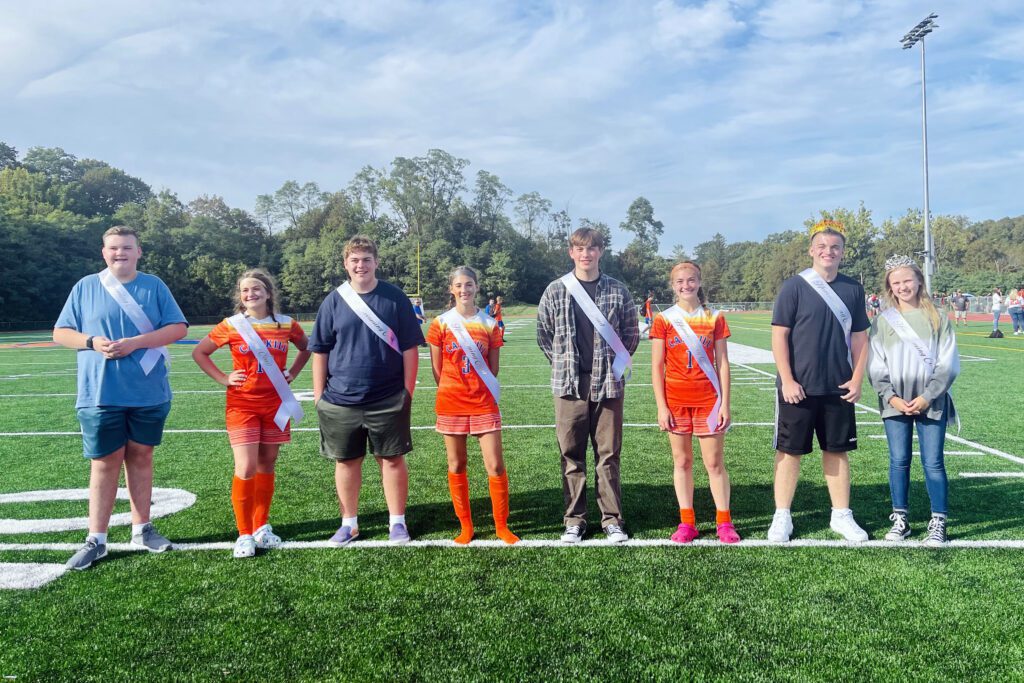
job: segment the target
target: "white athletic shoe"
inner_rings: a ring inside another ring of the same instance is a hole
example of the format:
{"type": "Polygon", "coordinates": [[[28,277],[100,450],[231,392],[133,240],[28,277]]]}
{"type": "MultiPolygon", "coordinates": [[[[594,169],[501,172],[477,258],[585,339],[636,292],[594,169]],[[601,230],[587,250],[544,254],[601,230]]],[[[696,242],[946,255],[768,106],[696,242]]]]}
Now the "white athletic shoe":
{"type": "Polygon", "coordinates": [[[256,544],[253,535],[246,535],[238,536],[233,551],[233,557],[237,559],[254,557],[256,553],[256,544]]]}
{"type": "Polygon", "coordinates": [[[772,542],[776,542],[780,543],[789,542],[793,531],[792,517],[789,510],[776,510],[771,524],[767,533],[767,539],[772,542]]]}
{"type": "Polygon", "coordinates": [[[254,540],[257,548],[264,549],[272,549],[277,548],[282,544],[282,539],[273,532],[273,527],[269,524],[265,524],[257,529],[253,535],[254,540]]]}
{"type": "Polygon", "coordinates": [[[830,527],[833,531],[840,535],[846,540],[852,542],[860,542],[867,541],[869,537],[866,531],[861,528],[855,521],[851,510],[848,508],[841,510],[833,509],[831,518],[830,527]]]}

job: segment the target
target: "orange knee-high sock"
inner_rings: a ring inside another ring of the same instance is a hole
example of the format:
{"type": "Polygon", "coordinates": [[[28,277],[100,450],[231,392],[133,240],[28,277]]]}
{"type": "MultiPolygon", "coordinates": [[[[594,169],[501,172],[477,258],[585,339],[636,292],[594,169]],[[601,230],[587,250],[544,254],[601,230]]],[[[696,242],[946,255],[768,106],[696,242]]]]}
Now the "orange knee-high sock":
{"type": "Polygon", "coordinates": [[[469,493],[468,477],[466,473],[456,473],[448,472],[448,478],[449,488],[455,513],[461,525],[461,532],[453,541],[459,544],[467,544],[472,540],[474,533],[469,493]]]}
{"type": "Polygon", "coordinates": [[[716,510],[716,523],[719,525],[732,522],[731,518],[731,514],[730,510],[726,509],[727,510],[716,510]]]}
{"type": "Polygon", "coordinates": [[[508,544],[513,544],[521,540],[508,529],[507,522],[509,514],[509,488],[507,471],[498,476],[489,476],[488,482],[497,537],[508,544]]]}
{"type": "Polygon", "coordinates": [[[681,523],[690,525],[691,526],[695,526],[695,513],[693,508],[680,508],[680,515],[681,523]]]}
{"type": "Polygon", "coordinates": [[[268,523],[270,509],[275,489],[275,472],[265,473],[258,472],[253,476],[254,484],[253,529],[256,530],[268,523]]]}
{"type": "Polygon", "coordinates": [[[253,519],[254,485],[254,479],[243,479],[233,476],[231,498],[239,535],[251,535],[253,531],[252,523],[253,519]]]}

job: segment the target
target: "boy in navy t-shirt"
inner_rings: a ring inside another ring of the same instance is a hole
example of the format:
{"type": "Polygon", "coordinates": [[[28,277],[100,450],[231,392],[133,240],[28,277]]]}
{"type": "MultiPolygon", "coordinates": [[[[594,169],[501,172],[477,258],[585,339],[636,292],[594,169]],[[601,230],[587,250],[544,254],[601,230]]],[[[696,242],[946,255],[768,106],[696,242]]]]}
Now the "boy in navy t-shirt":
{"type": "Polygon", "coordinates": [[[418,346],[425,341],[409,299],[400,289],[375,277],[378,260],[376,244],[365,236],[354,236],[344,249],[344,264],[350,280],[326,296],[318,312],[308,348],[313,352],[313,393],[320,425],[322,455],[335,461],[335,479],[343,523],[329,541],[342,547],[359,536],[358,507],[363,462],[369,442],[370,451],[381,463],[384,492],[390,515],[390,540],[401,544],[410,540],[404,516],[408,489],[408,476],[404,455],[412,450],[410,416],[418,366],[418,346]]]}
{"type": "Polygon", "coordinates": [[[845,251],[845,235],[841,224],[824,220],[813,227],[809,251],[814,266],[784,281],[775,303],[772,320],[772,350],[778,370],[774,492],[776,509],[768,534],[768,541],[789,542],[793,529],[790,507],[794,498],[800,471],[801,456],[812,452],[815,434],[822,452],[823,469],[832,504],[831,529],[849,541],[866,541],[869,535],[856,524],[849,506],[850,476],[847,452],[858,447],[854,406],[860,398],[868,351],[867,332],[869,325],[864,305],[864,289],[858,282],[837,272],[845,251]]]}

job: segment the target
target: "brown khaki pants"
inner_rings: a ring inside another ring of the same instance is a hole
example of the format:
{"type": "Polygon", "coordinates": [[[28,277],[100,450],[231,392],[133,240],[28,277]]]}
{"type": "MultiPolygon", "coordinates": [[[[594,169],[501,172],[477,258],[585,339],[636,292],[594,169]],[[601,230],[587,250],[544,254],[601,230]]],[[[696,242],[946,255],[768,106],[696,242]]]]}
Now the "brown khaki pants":
{"type": "Polygon", "coordinates": [[[602,529],[610,524],[622,525],[620,465],[620,456],[622,441],[623,397],[596,402],[589,401],[591,377],[582,374],[579,381],[581,398],[565,397],[555,398],[556,434],[560,446],[565,513],[564,522],[567,526],[584,523],[587,510],[587,442],[593,443],[595,454],[596,499],[601,513],[602,529]]]}

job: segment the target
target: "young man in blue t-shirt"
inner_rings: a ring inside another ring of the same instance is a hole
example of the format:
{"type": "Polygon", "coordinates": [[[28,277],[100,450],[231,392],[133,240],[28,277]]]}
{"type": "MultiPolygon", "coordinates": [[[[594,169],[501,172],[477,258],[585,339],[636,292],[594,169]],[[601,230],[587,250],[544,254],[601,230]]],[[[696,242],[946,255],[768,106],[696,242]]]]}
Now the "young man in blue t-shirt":
{"type": "Polygon", "coordinates": [[[132,544],[156,553],[169,549],[172,544],[150,524],[154,447],[161,442],[163,426],[172,402],[164,346],[185,337],[188,323],[166,285],[158,277],[137,271],[137,263],[142,253],[136,232],[124,226],[115,226],[104,232],[102,253],[108,271],[86,276],[74,286],[54,327],[53,340],[60,345],[78,350],[77,414],[82,428],[84,456],[90,459],[89,533],[85,544],[67,563],[68,568],[82,570],[107,555],[107,531],[117,492],[120,470],[124,465],[131,506],[132,544]]]}
{"type": "Polygon", "coordinates": [[[309,345],[312,355],[313,392],[320,426],[322,455],[335,461],[335,478],[342,522],[330,542],[343,547],[359,536],[358,508],[363,462],[368,446],[381,465],[384,492],[389,512],[389,538],[397,544],[410,541],[405,516],[408,482],[405,454],[412,450],[410,416],[418,366],[418,346],[425,341],[408,297],[398,288],[375,277],[378,260],[376,244],[365,236],[354,236],[344,249],[344,264],[350,280],[326,296],[319,309],[309,345]]]}

